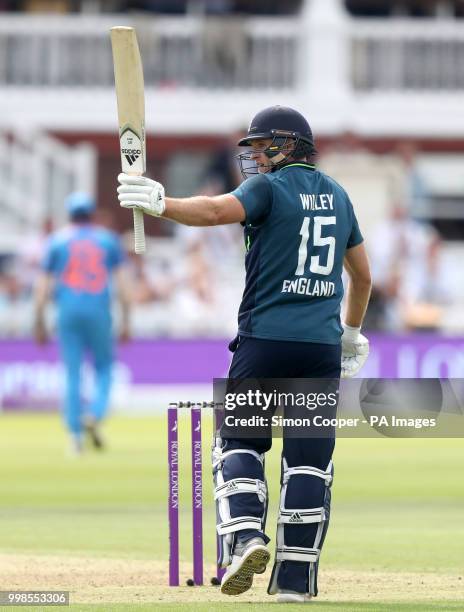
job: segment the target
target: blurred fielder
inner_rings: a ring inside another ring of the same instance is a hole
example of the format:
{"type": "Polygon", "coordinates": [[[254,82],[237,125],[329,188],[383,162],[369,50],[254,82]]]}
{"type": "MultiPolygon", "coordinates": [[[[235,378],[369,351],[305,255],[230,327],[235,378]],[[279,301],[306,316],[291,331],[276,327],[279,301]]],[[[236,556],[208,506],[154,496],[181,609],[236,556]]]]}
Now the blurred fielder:
{"type": "Polygon", "coordinates": [[[38,343],[45,343],[48,339],[44,314],[47,301],[53,296],[57,311],[57,330],[61,353],[66,372],[66,390],[64,402],[64,418],[71,437],[73,451],[78,454],[83,450],[83,434],[86,429],[95,448],[102,448],[103,444],[99,426],[108,409],[113,358],[113,341],[111,307],[111,278],[114,272],[122,312],[121,339],[126,340],[129,335],[129,303],[125,279],[124,252],[115,233],[93,224],[95,201],[85,193],[74,192],[68,196],[65,204],[72,224],[50,236],[43,263],[43,271],[38,280],[36,290],[35,313],[35,333],[38,343]],[[86,350],[90,353],[94,363],[96,384],[94,399],[85,412],[82,401],[80,373],[86,350]]]}
{"type": "MultiPolygon", "coordinates": [[[[123,207],[140,209],[149,214],[197,227],[240,222],[244,227],[246,254],[246,284],[238,316],[239,331],[230,348],[234,353],[229,374],[232,379],[261,378],[336,378],[355,375],[367,359],[369,342],[360,332],[371,289],[370,269],[362,238],[351,202],[341,186],[318,170],[312,162],[316,152],[309,124],[300,113],[290,108],[275,106],[261,111],[253,118],[247,134],[238,144],[249,149],[238,157],[243,176],[247,179],[233,192],[213,197],[201,196],[179,199],[165,197],[163,185],[147,178],[119,174],[119,199],[123,207]],[[343,293],[342,276],[343,266],[350,277],[344,326],[340,321],[340,305],[343,293]]],[[[334,438],[302,439],[283,439],[281,501],[277,531],[276,558],[268,589],[269,594],[277,594],[280,602],[305,602],[317,594],[317,576],[319,557],[328,526],[334,438]],[[296,508],[299,520],[292,520],[296,508]]],[[[228,567],[221,584],[221,592],[232,595],[242,593],[251,587],[254,573],[263,573],[270,558],[264,527],[267,505],[267,490],[264,474],[264,453],[271,447],[272,439],[219,439],[213,453],[218,522],[217,531],[221,540],[221,563],[228,567]]]]}

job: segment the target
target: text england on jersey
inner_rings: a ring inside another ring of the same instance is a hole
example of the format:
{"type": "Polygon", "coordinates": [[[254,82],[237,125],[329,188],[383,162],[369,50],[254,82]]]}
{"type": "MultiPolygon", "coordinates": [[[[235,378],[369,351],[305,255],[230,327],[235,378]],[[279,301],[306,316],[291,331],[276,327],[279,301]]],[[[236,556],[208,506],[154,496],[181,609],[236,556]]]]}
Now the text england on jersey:
{"type": "Polygon", "coordinates": [[[289,280],[287,279],[283,281],[282,293],[293,293],[312,296],[329,297],[335,294],[335,285],[333,282],[327,281],[308,279],[303,277],[295,280],[289,280]]]}

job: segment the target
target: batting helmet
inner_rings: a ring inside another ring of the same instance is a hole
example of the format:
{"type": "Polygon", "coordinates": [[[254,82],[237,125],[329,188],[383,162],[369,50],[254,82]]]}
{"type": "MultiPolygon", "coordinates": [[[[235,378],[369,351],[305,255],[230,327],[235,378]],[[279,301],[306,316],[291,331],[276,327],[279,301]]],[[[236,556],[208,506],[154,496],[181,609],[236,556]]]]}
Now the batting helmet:
{"type": "MultiPolygon", "coordinates": [[[[276,169],[291,158],[298,159],[312,155],[316,153],[312,132],[308,122],[303,115],[294,109],[278,105],[264,109],[255,115],[250,124],[247,135],[238,142],[238,146],[250,146],[253,140],[266,139],[272,139],[272,142],[264,152],[270,161],[269,167],[276,169]]],[[[258,172],[257,165],[246,167],[243,162],[251,159],[252,151],[237,155],[242,173],[245,177],[258,172]]]]}

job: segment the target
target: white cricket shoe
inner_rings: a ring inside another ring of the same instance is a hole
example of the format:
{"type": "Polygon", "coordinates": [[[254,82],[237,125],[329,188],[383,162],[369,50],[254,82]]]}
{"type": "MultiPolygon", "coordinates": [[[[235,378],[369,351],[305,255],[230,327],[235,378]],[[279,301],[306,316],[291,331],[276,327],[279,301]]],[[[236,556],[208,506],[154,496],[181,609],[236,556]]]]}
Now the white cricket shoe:
{"type": "Polygon", "coordinates": [[[312,596],[307,593],[301,593],[294,591],[282,589],[277,591],[277,603],[305,603],[311,601],[312,596]]]}
{"type": "Polygon", "coordinates": [[[265,572],[268,563],[270,559],[270,553],[263,539],[259,537],[256,537],[243,544],[239,542],[235,547],[232,561],[222,579],[221,584],[221,593],[229,595],[238,595],[246,591],[252,586],[254,574],[261,574],[265,572]]]}

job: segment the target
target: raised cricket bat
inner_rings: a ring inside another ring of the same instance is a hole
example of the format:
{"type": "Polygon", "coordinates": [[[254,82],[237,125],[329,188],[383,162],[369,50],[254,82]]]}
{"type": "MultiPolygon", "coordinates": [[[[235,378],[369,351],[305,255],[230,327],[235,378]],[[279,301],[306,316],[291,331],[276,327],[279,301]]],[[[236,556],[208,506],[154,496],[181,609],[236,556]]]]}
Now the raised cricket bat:
{"type": "MultiPolygon", "coordinates": [[[[110,31],[112,47],[118,114],[120,148],[122,172],[138,176],[144,174],[146,170],[145,117],[144,87],[143,68],[135,30],[131,27],[115,26],[110,31]]],[[[143,211],[134,208],[133,212],[135,253],[140,254],[145,252],[145,239],[143,211]]]]}

